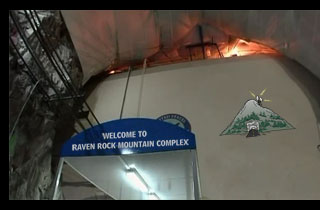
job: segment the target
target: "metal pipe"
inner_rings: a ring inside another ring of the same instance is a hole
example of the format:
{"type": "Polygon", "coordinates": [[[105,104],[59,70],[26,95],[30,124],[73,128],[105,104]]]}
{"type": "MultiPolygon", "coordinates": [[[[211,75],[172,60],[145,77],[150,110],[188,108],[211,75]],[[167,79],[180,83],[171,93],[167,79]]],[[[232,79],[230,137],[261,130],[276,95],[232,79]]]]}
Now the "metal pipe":
{"type": "MultiPolygon", "coordinates": [[[[32,72],[30,68],[19,51],[15,45],[11,37],[9,37],[10,41],[12,45],[16,51],[17,54],[29,71],[27,75],[29,76],[34,83],[35,85],[37,81],[37,80],[33,73],[32,72]]],[[[48,95],[41,85],[38,87],[41,89],[40,93],[46,96],[48,99],[47,103],[48,106],[51,110],[51,108],[55,108],[56,109],[56,113],[59,117],[61,113],[60,110],[55,107],[51,107],[50,103],[48,103],[50,101],[51,101],[50,97],[48,95]]],[[[79,134],[79,132],[74,128],[73,128],[76,133],[79,134]]],[[[40,80],[39,81],[40,83],[40,80]]]]}
{"type": "Polygon", "coordinates": [[[28,96],[21,109],[15,122],[9,136],[9,141],[10,141],[17,125],[17,123],[18,123],[23,111],[24,111],[25,107],[29,100],[33,92],[39,83],[40,81],[39,79],[30,91],[28,96]]]}
{"type": "Polygon", "coordinates": [[[200,200],[201,198],[201,188],[199,176],[199,169],[198,164],[197,151],[195,150],[191,150],[192,156],[193,161],[192,159],[193,176],[194,192],[195,200],[200,200]]]}
{"type": "Polygon", "coordinates": [[[57,171],[54,179],[54,187],[53,191],[52,200],[56,200],[58,199],[57,197],[57,193],[60,181],[60,179],[62,172],[64,162],[64,158],[60,158],[58,165],[57,171]]]}
{"type": "Polygon", "coordinates": [[[98,124],[99,125],[101,125],[99,121],[93,112],[91,108],[86,101],[87,100],[83,100],[85,104],[89,111],[92,115],[98,124]]]}
{"type": "MultiPolygon", "coordinates": [[[[125,104],[125,100],[127,91],[128,84],[131,72],[131,66],[129,66],[129,69],[127,79],[125,88],[124,95],[123,99],[122,104],[120,115],[120,119],[122,119],[124,104],[125,104]]],[[[130,168],[126,161],[124,159],[120,154],[119,157],[119,158],[122,163],[123,163],[127,170],[128,169],[130,168]]]]}
{"type": "Polygon", "coordinates": [[[215,45],[218,51],[220,58],[223,58],[224,57],[219,48],[217,44],[218,43],[213,44],[215,45]]]}
{"type": "MultiPolygon", "coordinates": [[[[37,81],[37,79],[30,68],[27,64],[23,57],[15,45],[11,37],[9,37],[9,39],[19,58],[22,60],[28,71],[27,75],[28,75],[33,82],[35,85],[37,81]]],[[[50,98],[46,92],[43,88],[44,87],[40,86],[42,94],[45,95],[48,100],[50,99],[50,98]]]]}
{"type": "Polygon", "coordinates": [[[27,41],[27,40],[20,26],[17,21],[13,12],[11,11],[9,11],[10,17],[12,18],[13,22],[14,23],[16,27],[18,32],[26,46],[31,55],[34,59],[39,69],[42,73],[47,81],[48,81],[49,85],[54,91],[57,95],[59,95],[58,91],[56,89],[52,84],[50,78],[48,78],[48,76],[45,72],[44,68],[41,64],[41,63],[36,56],[31,47],[27,41]]]}
{"type": "MultiPolygon", "coordinates": [[[[56,49],[52,49],[55,54],[62,65],[65,71],[70,79],[72,88],[75,90],[77,89],[73,86],[75,86],[72,81],[71,77],[68,72],[60,57],[56,52],[55,50],[56,49]]],[[[100,122],[99,121],[90,107],[87,103],[85,99],[83,99],[83,100],[89,111],[92,115],[97,123],[100,125],[100,122]]],[[[47,40],[49,40],[47,33],[45,33],[45,29],[40,25],[42,24],[39,24],[43,31],[47,39],[47,40]]],[[[34,11],[35,15],[36,16],[38,21],[40,22],[40,20],[37,13],[35,12],[37,11],[34,11]]],[[[51,47],[54,48],[51,45],[50,41],[48,41],[48,42],[51,47]]]]}
{"type": "MultiPolygon", "coordinates": [[[[26,11],[24,11],[25,15],[31,26],[45,52],[51,64],[58,74],[61,80],[65,86],[67,91],[72,95],[74,92],[76,96],[77,95],[79,94],[72,89],[72,88],[65,77],[65,76],[57,63],[57,61],[51,56],[50,51],[47,47],[46,42],[45,44],[44,38],[38,29],[36,29],[31,20],[29,16],[26,11]]],[[[89,119],[87,117],[86,119],[92,128],[93,128],[93,126],[89,119]]],[[[36,21],[35,24],[36,26],[36,21]]],[[[80,102],[82,102],[81,100],[80,102]]]]}
{"type": "MultiPolygon", "coordinates": [[[[47,47],[46,43],[45,43],[43,38],[41,34],[35,27],[26,11],[26,9],[24,12],[26,17],[30,24],[30,26],[31,26],[41,45],[44,50],[44,51],[52,66],[56,71],[61,80],[65,87],[72,96],[72,94],[73,92],[69,90],[70,86],[69,85],[66,81],[66,79],[63,73],[60,68],[54,60],[53,60],[49,50],[47,47]]],[[[36,23],[35,24],[36,26],[36,23]]]]}
{"type": "MultiPolygon", "coordinates": [[[[46,37],[47,42],[50,47],[52,51],[56,56],[64,69],[64,70],[70,79],[70,83],[71,89],[76,93],[74,94],[78,95],[77,90],[77,89],[73,83],[72,79],[65,66],[62,60],[54,48],[49,40],[49,38],[46,31],[42,26],[43,25],[39,24],[40,29],[42,29],[42,30],[44,33],[44,37],[46,37]]],[[[89,111],[92,115],[97,123],[100,125],[100,123],[99,121],[88,104],[87,103],[85,99],[82,99],[89,111]]],[[[40,22],[41,22],[39,17],[36,11],[34,9],[35,16],[40,24],[40,22]]],[[[31,11],[30,12],[31,16],[35,23],[36,23],[33,15],[31,11]]],[[[41,30],[40,31],[39,29],[36,24],[35,24],[37,28],[39,31],[39,34],[41,34],[41,30]]]]}
{"type": "MultiPolygon", "coordinates": [[[[54,91],[58,97],[58,98],[62,98],[61,97],[59,93],[53,85],[51,81],[45,71],[44,68],[39,60],[36,56],[26,38],[16,18],[15,19],[15,14],[11,11],[9,11],[10,16],[12,19],[21,37],[32,57],[35,61],[39,69],[42,73],[46,80],[48,81],[49,85],[54,91]]],[[[82,129],[85,130],[85,128],[81,122],[74,114],[71,108],[67,105],[66,108],[71,111],[71,116],[73,117],[77,124],[79,124],[82,129]]],[[[37,35],[37,37],[39,40],[40,41],[39,37],[37,35]]],[[[89,123],[91,123],[88,119],[89,123]]],[[[43,48],[45,47],[43,46],[42,46],[43,48]]],[[[30,24],[32,24],[31,22],[30,24]]],[[[36,31],[35,32],[36,34],[36,31]]],[[[40,43],[41,45],[41,42],[40,43]]],[[[91,125],[92,127],[92,124],[91,125]]]]}
{"type": "Polygon", "coordinates": [[[192,59],[191,48],[188,48],[190,60],[192,61],[192,59]]]}
{"type": "Polygon", "coordinates": [[[127,79],[125,88],[124,95],[123,99],[122,104],[120,115],[120,119],[122,119],[123,112],[126,96],[127,90],[130,76],[131,72],[131,68],[132,69],[130,65],[129,68],[127,79]]]}
{"type": "MultiPolygon", "coordinates": [[[[12,45],[16,51],[16,52],[22,61],[29,71],[27,75],[29,76],[34,83],[35,85],[37,81],[37,80],[33,73],[32,72],[30,68],[19,51],[15,45],[11,37],[9,37],[10,41],[12,45]]],[[[56,109],[56,112],[56,113],[59,117],[61,113],[59,109],[57,109],[56,108],[57,107],[52,107],[49,102],[50,100],[50,98],[46,92],[40,84],[39,88],[41,89],[40,94],[41,94],[45,95],[48,99],[47,104],[50,109],[54,108],[56,109]]],[[[78,134],[80,133],[74,128],[74,131],[78,134]]],[[[40,80],[39,81],[40,83],[40,80]]]]}
{"type": "Polygon", "coordinates": [[[75,91],[76,92],[78,91],[74,84],[70,75],[62,60],[54,48],[49,40],[49,38],[46,31],[42,25],[40,24],[41,22],[39,17],[36,11],[34,10],[33,12],[35,13],[35,17],[33,15],[31,11],[30,9],[30,11],[31,17],[35,23],[35,25],[40,35],[42,29],[45,38],[46,38],[48,45],[51,49],[53,53],[54,53],[58,60],[60,62],[64,69],[66,73],[70,80],[70,84],[71,86],[75,91]],[[36,16],[37,21],[39,22],[39,26],[37,26],[35,19],[36,16]]]}
{"type": "MultiPolygon", "coordinates": [[[[59,98],[61,97],[59,93],[52,84],[51,80],[48,77],[48,76],[45,71],[43,67],[30,46],[26,39],[25,35],[24,35],[22,30],[15,17],[14,13],[11,11],[9,11],[10,17],[12,18],[13,22],[15,25],[17,29],[17,30],[26,46],[28,50],[34,59],[39,69],[42,73],[47,81],[48,81],[49,85],[54,91],[59,98]]],[[[71,110],[72,116],[80,126],[83,130],[85,130],[84,126],[82,124],[73,114],[72,110],[70,109],[67,110],[71,110]]],[[[69,107],[68,105],[67,107],[69,107]]]]}
{"type": "Polygon", "coordinates": [[[71,99],[84,97],[84,95],[80,95],[76,96],[72,97],[74,96],[68,96],[60,98],[52,98],[48,101],[66,100],[70,100],[71,99]]]}
{"type": "Polygon", "coordinates": [[[141,81],[139,95],[138,104],[138,108],[137,117],[140,117],[141,111],[141,105],[142,97],[143,87],[144,81],[144,77],[146,70],[146,61],[148,60],[144,59],[143,70],[142,69],[141,81]]]}
{"type": "Polygon", "coordinates": [[[201,25],[198,25],[200,40],[202,49],[203,59],[205,59],[205,51],[203,42],[203,38],[202,29],[201,25]]]}

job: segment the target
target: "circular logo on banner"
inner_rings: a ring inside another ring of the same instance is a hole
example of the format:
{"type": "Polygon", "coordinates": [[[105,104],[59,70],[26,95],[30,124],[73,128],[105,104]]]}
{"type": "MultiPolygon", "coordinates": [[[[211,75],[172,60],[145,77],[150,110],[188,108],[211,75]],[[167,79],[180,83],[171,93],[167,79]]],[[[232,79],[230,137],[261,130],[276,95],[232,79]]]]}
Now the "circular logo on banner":
{"type": "Polygon", "coordinates": [[[178,126],[185,129],[189,131],[191,131],[191,125],[188,120],[184,117],[178,114],[165,114],[167,115],[163,115],[156,119],[159,120],[164,121],[178,126]]]}

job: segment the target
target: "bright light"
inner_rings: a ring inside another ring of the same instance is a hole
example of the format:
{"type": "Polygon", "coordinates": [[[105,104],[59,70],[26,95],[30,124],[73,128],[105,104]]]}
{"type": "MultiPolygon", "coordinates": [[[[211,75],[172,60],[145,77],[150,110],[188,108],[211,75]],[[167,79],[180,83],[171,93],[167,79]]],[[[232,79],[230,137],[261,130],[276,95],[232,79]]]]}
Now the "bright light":
{"type": "Polygon", "coordinates": [[[264,45],[253,42],[246,41],[241,39],[238,39],[235,46],[230,45],[226,45],[222,51],[224,51],[224,57],[240,56],[244,56],[249,55],[262,53],[266,54],[268,53],[272,54],[276,54],[277,52],[274,50],[264,45]],[[228,50],[230,46],[231,47],[233,48],[230,50],[228,50]],[[225,52],[225,49],[227,49],[227,52],[225,52]]]}
{"type": "Polygon", "coordinates": [[[206,52],[207,57],[210,57],[211,56],[211,52],[210,49],[207,49],[206,52]]]}
{"type": "Polygon", "coordinates": [[[116,72],[113,70],[108,73],[110,74],[114,74],[116,72]]]}
{"type": "Polygon", "coordinates": [[[234,48],[225,54],[224,53],[224,57],[226,57],[239,56],[240,54],[237,47],[234,48]]]}
{"type": "Polygon", "coordinates": [[[230,56],[239,56],[239,52],[237,47],[236,47],[232,49],[230,53],[230,56]]]}
{"type": "Polygon", "coordinates": [[[131,164],[130,163],[129,168],[131,168],[135,169],[136,168],[135,164],[131,164]]]}
{"type": "Polygon", "coordinates": [[[121,154],[124,155],[133,154],[133,151],[128,149],[125,149],[121,151],[121,154]]]}
{"type": "Polygon", "coordinates": [[[250,43],[242,39],[241,40],[240,38],[239,43],[249,44],[250,43]]]}
{"type": "Polygon", "coordinates": [[[148,199],[151,200],[160,200],[160,198],[154,193],[149,193],[148,195],[148,199]]]}
{"type": "Polygon", "coordinates": [[[126,174],[129,179],[140,191],[144,192],[148,192],[148,188],[146,183],[145,183],[143,179],[137,171],[137,170],[132,168],[128,170],[127,170],[126,174]]]}

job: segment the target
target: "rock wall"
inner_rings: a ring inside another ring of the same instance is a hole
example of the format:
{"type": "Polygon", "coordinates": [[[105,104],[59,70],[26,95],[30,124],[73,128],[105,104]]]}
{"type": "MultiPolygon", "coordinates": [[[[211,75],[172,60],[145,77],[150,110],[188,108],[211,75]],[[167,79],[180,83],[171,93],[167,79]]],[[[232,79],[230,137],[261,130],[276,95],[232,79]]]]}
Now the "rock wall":
{"type": "MultiPolygon", "coordinates": [[[[73,123],[67,110],[66,106],[72,107],[72,101],[61,101],[48,103],[44,101],[44,96],[40,91],[41,88],[50,96],[54,95],[53,89],[49,86],[48,82],[41,81],[31,96],[18,120],[19,113],[29,94],[34,85],[34,81],[31,80],[26,67],[23,62],[18,56],[13,46],[9,42],[9,133],[11,132],[16,121],[18,122],[11,139],[9,139],[9,199],[15,200],[26,199],[30,200],[39,199],[51,199],[52,185],[57,164],[56,156],[52,157],[54,151],[59,151],[59,148],[53,148],[60,145],[54,142],[67,140],[65,139],[57,139],[57,126],[63,116],[65,120],[69,120],[69,127],[65,127],[64,131],[72,129],[73,123]]],[[[77,88],[80,88],[82,81],[82,72],[80,64],[67,30],[59,12],[60,11],[38,11],[42,26],[49,31],[50,42],[62,60],[71,78],[66,77],[73,82],[77,88]]],[[[44,52],[41,43],[37,39],[34,32],[27,21],[23,11],[13,11],[24,31],[29,41],[32,48],[38,56],[45,70],[46,74],[50,77],[58,91],[63,95],[69,94],[44,52]]],[[[9,17],[9,33],[15,45],[38,80],[44,77],[19,35],[15,26],[9,17]]]]}

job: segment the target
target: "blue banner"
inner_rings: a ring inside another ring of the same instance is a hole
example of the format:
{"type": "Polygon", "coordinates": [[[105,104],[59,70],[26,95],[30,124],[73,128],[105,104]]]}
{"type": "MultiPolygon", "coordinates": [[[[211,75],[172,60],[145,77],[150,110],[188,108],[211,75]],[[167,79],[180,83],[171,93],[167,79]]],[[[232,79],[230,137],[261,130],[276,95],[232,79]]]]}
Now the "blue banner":
{"type": "Polygon", "coordinates": [[[165,122],[159,120],[142,118],[129,118],[127,119],[117,120],[106,122],[88,129],[69,139],[63,146],[61,152],[61,157],[74,156],[88,156],[111,155],[120,155],[140,153],[147,153],[167,151],[195,149],[196,148],[195,135],[192,133],[178,126],[165,122]]]}

